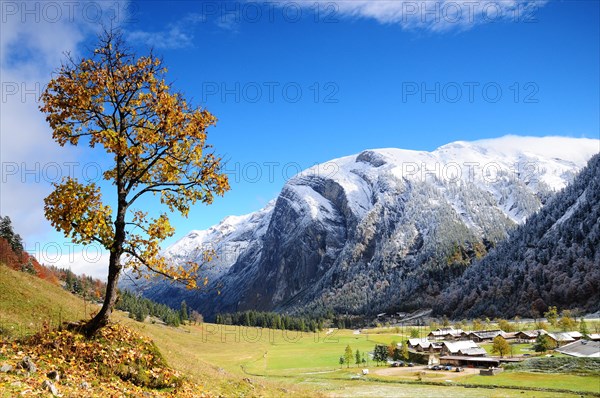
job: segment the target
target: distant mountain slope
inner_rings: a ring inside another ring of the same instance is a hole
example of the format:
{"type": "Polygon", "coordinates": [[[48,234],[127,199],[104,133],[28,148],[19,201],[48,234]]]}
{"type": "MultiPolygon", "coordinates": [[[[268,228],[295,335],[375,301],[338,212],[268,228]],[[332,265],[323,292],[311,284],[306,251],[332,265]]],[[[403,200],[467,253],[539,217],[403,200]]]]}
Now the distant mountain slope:
{"type": "Polygon", "coordinates": [[[164,250],[163,255],[174,263],[184,265],[190,262],[203,263],[202,276],[208,278],[210,285],[202,291],[191,291],[166,282],[158,282],[154,280],[136,279],[128,272],[121,282],[121,287],[130,290],[144,292],[145,296],[170,305],[175,308],[179,308],[181,301],[185,300],[194,308],[199,307],[194,304],[207,294],[211,297],[216,296],[221,285],[220,278],[226,274],[242,253],[255,253],[260,252],[262,245],[262,239],[268,227],[275,203],[273,200],[265,208],[253,213],[241,216],[228,216],[218,224],[206,230],[194,230],[164,250]],[[217,253],[208,264],[203,261],[207,252],[217,253]]]}
{"type": "Polygon", "coordinates": [[[239,255],[244,252],[251,252],[264,235],[268,227],[275,202],[271,201],[264,209],[247,215],[227,217],[217,225],[206,230],[192,231],[186,236],[167,248],[164,252],[165,256],[176,262],[194,261],[202,262],[205,251],[214,250],[218,255],[203,270],[205,275],[210,279],[218,277],[228,271],[229,267],[237,261],[239,255]]]}
{"type": "Polygon", "coordinates": [[[509,231],[540,209],[553,193],[565,187],[600,147],[599,140],[552,137],[538,138],[510,136],[491,140],[451,143],[431,152],[390,149],[369,150],[310,168],[289,180],[275,202],[257,213],[223,222],[205,232],[195,231],[167,250],[166,255],[181,263],[197,258],[198,248],[210,240],[214,247],[233,248],[233,254],[225,252],[212,269],[210,290],[202,292],[188,292],[165,283],[143,283],[137,287],[151,298],[176,306],[183,299],[210,319],[214,313],[250,309],[304,312],[334,311],[365,314],[391,310],[411,310],[427,304],[474,259],[484,256],[493,245],[507,237],[509,231]]]}
{"type": "Polygon", "coordinates": [[[572,184],[552,198],[538,213],[532,216],[484,259],[474,264],[439,297],[436,311],[456,317],[495,316],[512,317],[516,315],[538,315],[551,305],[561,309],[574,308],[589,312],[600,311],[600,154],[590,160],[588,165],[576,178],[572,184]]]}

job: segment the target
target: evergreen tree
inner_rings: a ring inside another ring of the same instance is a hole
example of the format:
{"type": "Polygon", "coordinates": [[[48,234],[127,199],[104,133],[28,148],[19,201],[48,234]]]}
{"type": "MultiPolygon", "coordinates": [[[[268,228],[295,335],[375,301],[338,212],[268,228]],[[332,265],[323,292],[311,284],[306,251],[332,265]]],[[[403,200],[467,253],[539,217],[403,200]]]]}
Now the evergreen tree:
{"type": "Polygon", "coordinates": [[[357,348],[355,355],[355,363],[357,366],[358,367],[361,363],[361,355],[358,349],[357,348]]]}
{"type": "Polygon", "coordinates": [[[135,311],[134,312],[134,318],[138,321],[143,323],[149,314],[147,307],[141,304],[137,306],[135,311]]]}
{"type": "Polygon", "coordinates": [[[20,235],[15,233],[13,229],[11,219],[7,216],[4,217],[0,216],[0,237],[6,239],[9,244],[13,250],[17,254],[21,254],[23,251],[23,246],[22,239],[20,235]]]}
{"type": "Polygon", "coordinates": [[[394,361],[398,361],[402,359],[401,349],[396,345],[393,350],[392,352],[392,356],[391,356],[394,361]]]}
{"type": "Polygon", "coordinates": [[[70,292],[73,292],[74,280],[74,275],[70,270],[67,270],[66,274],[65,272],[65,289],[70,292]]]}
{"type": "Polygon", "coordinates": [[[38,274],[37,273],[30,258],[28,258],[26,263],[23,263],[21,267],[21,272],[25,272],[34,275],[38,274]]]}
{"type": "Polygon", "coordinates": [[[180,305],[180,318],[182,323],[184,323],[188,321],[189,319],[189,315],[187,306],[185,300],[183,300],[180,305]]]}
{"type": "Polygon", "coordinates": [[[382,345],[378,344],[379,345],[376,345],[374,350],[373,359],[375,362],[376,360],[378,367],[380,362],[385,362],[387,361],[388,353],[388,349],[386,345],[382,345]]]}

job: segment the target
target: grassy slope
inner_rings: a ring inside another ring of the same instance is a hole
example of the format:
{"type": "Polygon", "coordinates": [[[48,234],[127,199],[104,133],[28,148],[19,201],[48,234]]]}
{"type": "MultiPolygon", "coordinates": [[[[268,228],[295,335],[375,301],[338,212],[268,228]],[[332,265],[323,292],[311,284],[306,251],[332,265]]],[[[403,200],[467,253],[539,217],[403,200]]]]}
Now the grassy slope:
{"type": "MultiPolygon", "coordinates": [[[[519,396],[519,390],[498,390],[401,384],[349,380],[358,369],[339,369],[338,359],[348,343],[353,350],[370,351],[376,343],[388,343],[394,340],[400,341],[402,337],[392,332],[367,335],[355,335],[350,331],[337,331],[333,334],[302,334],[263,329],[258,339],[256,328],[224,327],[210,324],[172,328],[150,323],[138,323],[121,314],[115,314],[113,321],[131,325],[153,339],[171,366],[181,371],[213,393],[228,396],[317,396],[323,393],[335,396],[363,396],[367,395],[398,396],[519,396]]],[[[91,309],[82,300],[45,281],[0,265],[0,327],[3,337],[17,337],[20,333],[27,334],[37,331],[45,321],[55,325],[60,321],[74,321],[85,317],[91,309]]],[[[568,388],[575,390],[596,392],[597,377],[574,377],[566,375],[533,375],[527,372],[508,372],[498,377],[484,379],[477,376],[466,377],[464,382],[469,382],[568,388]]],[[[569,395],[537,392],[536,397],[569,395]]]]}
{"type": "Polygon", "coordinates": [[[86,317],[90,311],[90,304],[85,305],[82,299],[67,292],[60,287],[28,274],[16,271],[0,264],[0,337],[20,337],[40,330],[44,322],[55,326],[65,321],[75,321],[86,317]]]}
{"type": "MultiPolygon", "coordinates": [[[[65,321],[77,321],[88,317],[93,308],[81,299],[46,281],[25,273],[15,271],[0,263],[0,339],[11,339],[33,334],[41,330],[44,323],[56,326],[65,321]]],[[[190,366],[190,361],[184,361],[183,366],[180,357],[193,358],[198,354],[189,351],[190,346],[178,344],[183,340],[172,336],[187,335],[185,328],[171,328],[148,324],[148,328],[141,324],[133,321],[123,315],[115,314],[113,321],[141,326],[141,331],[156,339],[156,343],[170,365],[182,371],[194,381],[199,382],[216,393],[221,393],[227,396],[237,395],[252,396],[281,396],[284,390],[292,390],[298,396],[306,396],[306,390],[281,386],[277,383],[257,383],[240,374],[231,374],[215,366],[198,362],[190,366]]]]}

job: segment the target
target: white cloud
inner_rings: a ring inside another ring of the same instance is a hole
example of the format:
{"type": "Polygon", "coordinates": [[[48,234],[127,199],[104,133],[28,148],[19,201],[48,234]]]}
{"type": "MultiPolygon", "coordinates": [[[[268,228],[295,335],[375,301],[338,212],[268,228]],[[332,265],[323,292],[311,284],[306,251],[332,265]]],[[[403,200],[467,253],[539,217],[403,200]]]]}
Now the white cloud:
{"type": "Polygon", "coordinates": [[[373,19],[383,24],[397,24],[408,30],[419,29],[437,32],[443,32],[451,30],[465,30],[482,23],[507,22],[528,23],[537,22],[537,10],[545,4],[547,0],[440,0],[436,1],[426,0],[353,0],[339,1],[319,0],[308,2],[300,2],[288,0],[273,3],[281,7],[291,4],[300,5],[314,10],[318,10],[320,15],[329,19],[337,19],[337,16],[373,19]]]}
{"type": "Polygon", "coordinates": [[[76,55],[83,42],[100,31],[102,24],[108,24],[111,18],[116,25],[127,17],[127,2],[123,1],[39,2],[1,2],[0,49],[2,56],[0,63],[1,96],[0,101],[0,163],[1,169],[0,214],[10,216],[17,232],[27,239],[32,236],[39,237],[51,231],[50,227],[43,217],[43,199],[51,189],[50,183],[75,169],[68,164],[77,160],[77,150],[62,148],[52,140],[52,135],[43,115],[38,109],[40,94],[51,77],[51,73],[60,66],[66,51],[76,55]]]}
{"type": "Polygon", "coordinates": [[[222,2],[213,2],[203,3],[201,13],[190,13],[176,22],[167,24],[165,29],[154,31],[137,30],[129,32],[128,37],[129,41],[137,41],[158,49],[181,49],[195,46],[193,30],[196,25],[210,22],[222,30],[237,33],[243,23],[255,23],[259,21],[271,21],[279,18],[284,21],[297,22],[297,16],[308,18],[322,22],[338,22],[343,18],[359,18],[372,19],[383,24],[397,24],[408,30],[422,30],[436,32],[445,32],[455,30],[467,30],[478,24],[503,22],[526,23],[536,23],[539,10],[548,0],[361,0],[343,0],[339,1],[323,0],[308,1],[288,0],[269,1],[240,0],[234,3],[222,2]],[[274,13],[273,9],[279,9],[280,13],[274,13]]]}
{"type": "Polygon", "coordinates": [[[39,262],[47,266],[55,266],[59,268],[69,269],[76,274],[84,274],[101,280],[106,281],[108,272],[109,252],[102,250],[96,245],[89,245],[83,248],[68,243],[59,245],[59,244],[46,243],[40,247],[36,247],[34,252],[29,253],[34,255],[39,262]]]}
{"type": "Polygon", "coordinates": [[[235,12],[231,12],[229,13],[225,13],[214,22],[220,28],[228,31],[238,33],[241,19],[239,13],[235,12]]]}
{"type": "Polygon", "coordinates": [[[157,49],[179,49],[189,47],[191,47],[193,43],[193,35],[181,24],[173,24],[169,26],[167,30],[155,32],[142,31],[140,30],[130,32],[126,35],[130,42],[140,42],[157,49]]]}
{"type": "Polygon", "coordinates": [[[192,12],[187,14],[177,21],[166,24],[165,29],[156,31],[134,30],[127,33],[127,39],[131,42],[138,42],[157,49],[172,50],[194,47],[194,28],[198,25],[211,23],[223,30],[235,33],[239,32],[240,25],[244,19],[240,12],[240,3],[235,3],[233,9],[228,9],[225,2],[221,3],[204,3],[201,8],[203,12],[192,12]]]}
{"type": "Polygon", "coordinates": [[[126,33],[128,41],[142,43],[152,48],[165,50],[186,48],[192,46],[194,37],[191,31],[191,27],[197,23],[203,21],[203,16],[193,13],[174,23],[170,23],[166,25],[166,29],[159,31],[132,30],[126,33]]]}

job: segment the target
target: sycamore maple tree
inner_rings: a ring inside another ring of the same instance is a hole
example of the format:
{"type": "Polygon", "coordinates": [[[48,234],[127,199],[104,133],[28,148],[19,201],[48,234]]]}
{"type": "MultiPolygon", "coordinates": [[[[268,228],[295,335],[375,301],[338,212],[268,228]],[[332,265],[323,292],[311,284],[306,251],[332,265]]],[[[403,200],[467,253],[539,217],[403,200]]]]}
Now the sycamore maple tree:
{"type": "Polygon", "coordinates": [[[93,182],[81,182],[70,176],[55,184],[54,190],[45,200],[45,215],[52,225],[75,243],[86,244],[97,242],[109,251],[107,288],[102,309],[85,326],[86,333],[91,336],[106,325],[115,302],[117,282],[124,267],[130,267],[140,275],[145,269],[184,284],[189,288],[196,288],[200,264],[174,265],[159,255],[161,241],[174,234],[167,211],[153,218],[140,208],[139,199],[149,194],[157,195],[169,211],[187,216],[191,206],[198,201],[211,204],[215,195],[223,195],[229,188],[227,176],[222,172],[220,158],[216,157],[207,143],[207,128],[216,123],[216,119],[208,110],[193,107],[165,81],[166,70],[161,59],[152,54],[138,57],[126,48],[121,33],[109,31],[100,36],[97,47],[89,57],[77,61],[69,56],[42,93],[40,108],[53,131],[53,138],[62,146],[83,143],[106,152],[111,166],[102,173],[104,179],[112,182],[117,197],[113,207],[103,201],[101,188],[93,182]]]}

